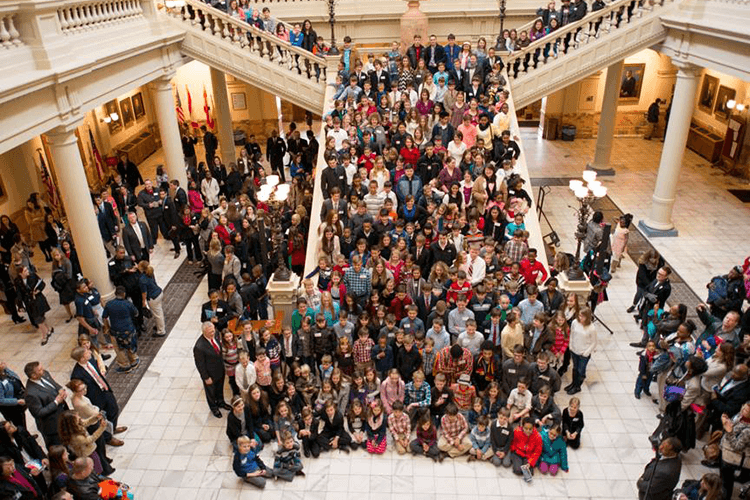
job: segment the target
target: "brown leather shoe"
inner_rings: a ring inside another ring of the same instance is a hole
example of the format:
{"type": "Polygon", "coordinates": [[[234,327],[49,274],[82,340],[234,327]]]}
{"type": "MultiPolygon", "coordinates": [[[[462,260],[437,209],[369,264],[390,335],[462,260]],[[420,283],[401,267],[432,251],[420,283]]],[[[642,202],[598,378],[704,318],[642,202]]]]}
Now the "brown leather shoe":
{"type": "Polygon", "coordinates": [[[125,443],[121,440],[117,438],[112,437],[106,444],[117,447],[125,445],[123,444],[125,443]]]}
{"type": "Polygon", "coordinates": [[[114,434],[118,434],[124,432],[128,430],[128,427],[126,426],[120,426],[114,429],[114,434]]]}

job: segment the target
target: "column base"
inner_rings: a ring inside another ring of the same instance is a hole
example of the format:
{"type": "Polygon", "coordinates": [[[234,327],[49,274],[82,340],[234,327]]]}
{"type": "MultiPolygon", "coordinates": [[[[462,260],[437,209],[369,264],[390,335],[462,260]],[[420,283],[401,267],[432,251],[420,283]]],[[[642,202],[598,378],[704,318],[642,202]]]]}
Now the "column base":
{"type": "Polygon", "coordinates": [[[586,170],[591,170],[596,172],[600,176],[615,176],[617,171],[612,167],[606,167],[596,166],[589,163],[586,166],[586,170]]]}
{"type": "Polygon", "coordinates": [[[280,311],[283,313],[285,321],[289,321],[288,319],[296,308],[296,300],[297,292],[299,288],[301,279],[296,274],[292,273],[289,281],[280,282],[275,280],[275,273],[270,279],[267,286],[267,290],[275,314],[280,311]]]}
{"type": "Polygon", "coordinates": [[[592,288],[589,280],[584,278],[583,280],[570,280],[568,277],[567,272],[561,272],[556,277],[558,280],[560,289],[569,292],[575,293],[583,297],[587,297],[592,288]]]}
{"type": "Polygon", "coordinates": [[[677,237],[679,233],[676,228],[666,229],[656,229],[648,226],[644,220],[640,220],[638,224],[639,229],[648,237],[677,237]]]}

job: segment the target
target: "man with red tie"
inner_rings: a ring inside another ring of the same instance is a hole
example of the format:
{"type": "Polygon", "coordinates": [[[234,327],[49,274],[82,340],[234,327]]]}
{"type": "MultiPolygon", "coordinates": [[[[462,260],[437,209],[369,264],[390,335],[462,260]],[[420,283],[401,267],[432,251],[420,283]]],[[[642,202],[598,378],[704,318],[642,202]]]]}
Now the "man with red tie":
{"type": "MultiPolygon", "coordinates": [[[[124,432],[128,427],[117,427],[119,412],[119,407],[111,387],[97,365],[92,359],[92,352],[86,347],[75,347],[71,353],[71,358],[77,362],[71,373],[71,379],[78,379],[84,382],[87,388],[87,396],[93,405],[105,412],[107,420],[111,422],[113,426],[114,434],[124,432]]],[[[123,442],[105,431],[104,436],[105,442],[112,446],[122,446],[123,442]]]]}
{"type": "Polygon", "coordinates": [[[213,322],[207,321],[202,324],[202,334],[197,340],[193,349],[193,354],[196,367],[202,379],[208,405],[213,415],[218,418],[222,417],[219,407],[231,411],[232,407],[225,402],[223,391],[224,387],[225,371],[221,350],[213,322]]]}

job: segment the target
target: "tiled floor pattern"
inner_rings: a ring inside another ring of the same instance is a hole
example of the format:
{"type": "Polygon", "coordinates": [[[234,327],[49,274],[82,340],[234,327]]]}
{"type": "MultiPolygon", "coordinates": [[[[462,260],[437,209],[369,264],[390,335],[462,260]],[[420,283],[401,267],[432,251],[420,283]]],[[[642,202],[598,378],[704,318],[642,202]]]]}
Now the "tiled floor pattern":
{"type": "MultiPolygon", "coordinates": [[[[123,436],[125,446],[111,451],[117,470],[115,477],[130,484],[140,499],[317,499],[366,498],[419,499],[498,497],[510,499],[613,498],[635,498],[635,482],[652,453],[646,437],[656,427],[655,406],[647,399],[635,400],[632,395],[636,357],[627,343],[640,336],[634,321],[623,312],[633,297],[636,265],[626,259],[609,286],[609,302],[602,304],[596,312],[615,332],[614,336],[600,331],[598,348],[589,366],[589,377],[580,396],[586,420],[582,449],[570,453],[570,471],[554,478],[537,476],[529,486],[509,472],[484,464],[467,464],[464,458],[434,464],[427,459],[398,456],[390,450],[378,458],[359,451],[346,456],[338,451],[304,463],[307,476],[290,483],[270,482],[263,493],[238,481],[231,471],[231,453],[224,432],[225,421],[210,416],[190,352],[198,334],[200,310],[208,286],[202,281],[122,413],[121,422],[131,428],[123,436]]],[[[713,274],[723,273],[747,253],[748,208],[725,191],[739,184],[710,170],[701,159],[687,151],[674,217],[681,237],[652,241],[695,290],[700,290],[713,274]]],[[[618,161],[616,178],[603,179],[615,204],[641,218],[648,209],[660,153],[660,143],[631,139],[616,139],[613,157],[618,161]]],[[[40,359],[59,381],[66,381],[72,362],[67,355],[74,341],[75,326],[63,324],[64,310],[56,307],[49,316],[59,332],[44,349],[38,346],[39,337],[27,326],[14,327],[7,317],[0,321],[6,332],[0,356],[19,372],[26,361],[40,359]]],[[[533,177],[577,177],[593,154],[594,140],[578,140],[572,143],[538,141],[535,134],[523,133],[524,145],[533,177]]],[[[572,251],[575,218],[568,206],[575,202],[566,187],[554,187],[547,201],[547,214],[561,237],[563,250],[572,251]]],[[[154,259],[159,283],[166,283],[178,266],[166,243],[160,243],[154,259]]],[[[684,459],[683,479],[699,477],[704,471],[695,450],[684,459]]],[[[555,400],[563,406],[569,397],[562,393],[555,400]]],[[[40,265],[43,275],[49,277],[49,266],[40,265]]],[[[271,447],[261,454],[270,463],[271,447]]],[[[57,303],[51,291],[49,303],[57,303]]]]}

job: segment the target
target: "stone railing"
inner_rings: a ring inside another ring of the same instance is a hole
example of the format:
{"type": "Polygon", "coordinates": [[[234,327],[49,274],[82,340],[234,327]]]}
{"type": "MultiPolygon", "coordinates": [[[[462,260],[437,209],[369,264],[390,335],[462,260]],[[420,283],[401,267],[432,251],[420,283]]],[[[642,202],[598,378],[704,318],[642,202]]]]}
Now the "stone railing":
{"type": "Polygon", "coordinates": [[[232,44],[250,54],[278,64],[282,67],[314,81],[324,82],[326,78],[326,67],[325,60],[303,49],[296,47],[272,34],[252,26],[198,0],[188,0],[183,4],[172,7],[166,6],[167,15],[184,23],[188,23],[215,37],[232,44]]]}
{"type": "Polygon", "coordinates": [[[0,13],[0,45],[5,49],[9,49],[23,45],[20,34],[15,25],[17,15],[14,11],[7,13],[0,13]]]}
{"type": "Polygon", "coordinates": [[[534,71],[550,61],[562,58],[596,40],[602,38],[628,26],[643,16],[645,12],[650,12],[672,3],[672,0],[666,0],[646,1],[634,7],[634,0],[616,0],[603,9],[590,13],[585,17],[577,22],[571,23],[535,41],[524,49],[509,56],[506,62],[511,80],[534,71]]]}
{"type": "Polygon", "coordinates": [[[110,0],[106,1],[82,2],[63,6],[56,9],[61,32],[65,34],[74,34],[110,26],[130,19],[143,17],[143,9],[141,5],[141,0],[110,0]]]}

